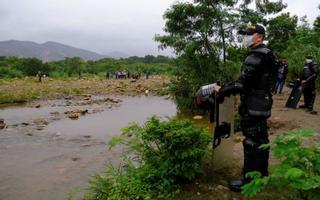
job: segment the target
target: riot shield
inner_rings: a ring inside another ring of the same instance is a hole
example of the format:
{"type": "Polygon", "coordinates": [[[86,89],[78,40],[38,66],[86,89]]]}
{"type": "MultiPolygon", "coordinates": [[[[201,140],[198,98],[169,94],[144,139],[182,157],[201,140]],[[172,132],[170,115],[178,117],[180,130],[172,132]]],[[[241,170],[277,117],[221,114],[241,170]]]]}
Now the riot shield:
{"type": "MultiPolygon", "coordinates": [[[[213,167],[214,170],[219,169],[230,166],[233,159],[233,155],[234,143],[232,139],[225,139],[221,138],[221,143],[218,148],[214,148],[214,151],[212,155],[212,160],[214,168],[213,167]]],[[[219,104],[218,114],[220,115],[218,117],[219,125],[226,123],[230,124],[230,138],[232,138],[234,134],[234,121],[235,101],[235,97],[231,95],[230,97],[225,97],[223,104],[219,104]]],[[[215,120],[214,126],[217,126],[216,122],[215,120]]]]}
{"type": "Polygon", "coordinates": [[[290,94],[287,101],[285,106],[289,108],[293,108],[296,109],[301,97],[303,91],[302,91],[303,89],[302,84],[301,86],[300,81],[296,81],[290,94]]]}

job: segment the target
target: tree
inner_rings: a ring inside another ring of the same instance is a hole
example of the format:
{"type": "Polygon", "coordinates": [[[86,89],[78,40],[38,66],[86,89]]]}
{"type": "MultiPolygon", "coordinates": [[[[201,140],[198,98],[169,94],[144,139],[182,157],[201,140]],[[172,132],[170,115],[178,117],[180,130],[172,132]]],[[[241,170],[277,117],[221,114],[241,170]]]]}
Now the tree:
{"type": "Polygon", "coordinates": [[[19,65],[18,69],[23,72],[24,75],[30,76],[34,76],[40,71],[42,73],[48,73],[45,71],[44,70],[42,61],[36,58],[23,58],[22,57],[20,67],[19,65]]]}
{"type": "Polygon", "coordinates": [[[317,46],[317,42],[319,39],[312,29],[306,24],[300,25],[297,29],[295,36],[290,38],[287,48],[284,52],[283,54],[287,59],[288,57],[289,65],[289,71],[291,78],[298,78],[304,64],[305,56],[308,55],[312,55],[317,63],[319,63],[320,61],[320,55],[319,46],[317,46]]]}
{"type": "Polygon", "coordinates": [[[272,14],[276,14],[283,10],[287,5],[282,2],[282,0],[275,1],[263,0],[243,0],[243,2],[239,7],[237,10],[239,11],[240,21],[244,22],[245,23],[261,23],[267,26],[268,20],[266,17],[267,15],[272,14]]]}
{"type": "MultiPolygon", "coordinates": [[[[229,50],[237,45],[234,35],[234,30],[238,29],[243,23],[250,22],[266,22],[266,16],[281,11],[285,6],[282,1],[270,2],[268,0],[260,1],[218,0],[195,0],[194,3],[177,3],[173,5],[165,12],[164,17],[166,21],[164,31],[168,34],[164,35],[156,35],[155,40],[160,43],[159,47],[162,49],[167,48],[172,48],[177,55],[180,63],[178,74],[179,80],[174,82],[172,89],[173,94],[176,98],[179,108],[181,103],[183,107],[192,108],[193,103],[192,98],[197,88],[201,85],[214,82],[218,80],[225,81],[233,75],[225,74],[229,66],[235,66],[233,58],[227,55],[229,50]],[[255,8],[251,10],[249,4],[254,4],[255,8]]],[[[233,73],[235,70],[228,70],[233,73]]]]}
{"type": "Polygon", "coordinates": [[[74,73],[81,75],[81,73],[82,73],[85,62],[82,58],[78,57],[70,57],[72,58],[67,57],[65,60],[67,67],[67,72],[69,77],[74,73]]]}
{"type": "MultiPolygon", "coordinates": [[[[317,38],[316,43],[317,46],[320,47],[320,14],[315,20],[313,26],[314,26],[314,30],[317,38]]],[[[320,11],[320,4],[318,7],[320,11]]]]}
{"type": "Polygon", "coordinates": [[[299,17],[295,16],[290,17],[290,13],[284,13],[272,19],[268,22],[267,31],[268,29],[268,38],[269,44],[268,42],[269,47],[275,51],[276,53],[281,54],[287,47],[289,38],[294,36],[296,31],[298,18],[299,17]]]}

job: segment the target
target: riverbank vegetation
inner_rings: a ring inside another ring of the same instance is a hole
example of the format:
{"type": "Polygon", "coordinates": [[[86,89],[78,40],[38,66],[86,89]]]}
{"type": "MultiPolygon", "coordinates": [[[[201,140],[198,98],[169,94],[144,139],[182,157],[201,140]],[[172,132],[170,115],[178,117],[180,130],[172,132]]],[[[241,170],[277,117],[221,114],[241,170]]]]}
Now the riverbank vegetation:
{"type": "Polygon", "coordinates": [[[261,148],[271,148],[271,150],[277,159],[281,161],[280,163],[273,166],[268,177],[261,177],[260,172],[253,172],[246,174],[253,179],[251,182],[244,186],[242,193],[247,196],[250,197],[257,195],[262,189],[271,188],[275,191],[287,191],[287,196],[291,199],[302,199],[315,200],[320,199],[320,153],[320,143],[314,143],[313,145],[307,146],[302,144],[302,139],[311,138],[309,137],[315,136],[315,132],[310,130],[296,130],[279,136],[272,142],[270,144],[262,145],[261,148]]]}
{"type": "Polygon", "coordinates": [[[137,124],[133,124],[123,129],[123,135],[115,137],[108,142],[110,149],[119,144],[124,148],[120,165],[115,167],[111,166],[104,175],[97,175],[92,178],[87,199],[113,200],[124,199],[172,199],[175,193],[178,193],[180,188],[179,183],[193,180],[202,172],[206,159],[208,153],[209,135],[206,129],[193,126],[192,121],[171,119],[167,121],[161,121],[156,117],[152,117],[142,126],[137,124]]]}
{"type": "MultiPolygon", "coordinates": [[[[155,117],[151,117],[144,125],[132,124],[123,129],[123,135],[115,137],[108,141],[109,150],[120,144],[123,150],[122,159],[119,165],[109,165],[105,174],[93,176],[85,199],[89,200],[96,199],[188,199],[203,199],[208,198],[225,199],[242,198],[239,194],[232,193],[224,186],[219,184],[219,179],[224,179],[232,173],[227,169],[216,171],[209,167],[211,150],[210,145],[211,140],[207,129],[196,127],[191,121],[185,120],[170,119],[166,121],[161,121],[155,117]]],[[[294,130],[279,136],[272,142],[260,148],[271,148],[271,153],[277,158],[277,163],[271,166],[269,177],[261,177],[258,172],[252,172],[246,175],[252,177],[253,181],[244,186],[242,194],[247,197],[255,197],[252,199],[303,199],[314,200],[319,198],[320,174],[319,142],[309,146],[303,145],[302,140],[309,143],[311,137],[315,136],[315,132],[310,130],[294,130]]]]}

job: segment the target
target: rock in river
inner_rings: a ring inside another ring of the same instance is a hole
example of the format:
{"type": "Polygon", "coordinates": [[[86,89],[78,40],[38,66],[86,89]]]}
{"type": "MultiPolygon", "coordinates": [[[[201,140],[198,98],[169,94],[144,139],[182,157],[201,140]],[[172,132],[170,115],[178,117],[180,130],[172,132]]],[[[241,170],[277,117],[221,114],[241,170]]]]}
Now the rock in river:
{"type": "Polygon", "coordinates": [[[33,121],[36,125],[41,126],[45,126],[49,124],[48,121],[44,120],[46,119],[38,118],[40,119],[36,119],[33,121]]]}
{"type": "Polygon", "coordinates": [[[4,123],[4,119],[0,119],[0,129],[4,129],[6,126],[5,121],[4,123]]]}
{"type": "Polygon", "coordinates": [[[67,114],[70,119],[78,119],[80,115],[83,115],[89,112],[88,111],[87,109],[73,109],[75,110],[70,110],[65,112],[65,114],[67,114]]]}
{"type": "Polygon", "coordinates": [[[68,113],[68,117],[71,119],[78,119],[79,117],[79,113],[68,113]]]}

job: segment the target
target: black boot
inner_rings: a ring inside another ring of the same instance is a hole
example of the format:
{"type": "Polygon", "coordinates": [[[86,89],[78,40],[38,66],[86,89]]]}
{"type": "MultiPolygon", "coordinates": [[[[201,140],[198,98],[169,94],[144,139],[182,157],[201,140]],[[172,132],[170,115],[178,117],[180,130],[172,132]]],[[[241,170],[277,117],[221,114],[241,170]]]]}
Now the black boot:
{"type": "Polygon", "coordinates": [[[228,181],[228,185],[230,190],[234,192],[241,192],[241,188],[245,183],[246,182],[242,179],[238,179],[240,180],[234,180],[228,181]]]}

